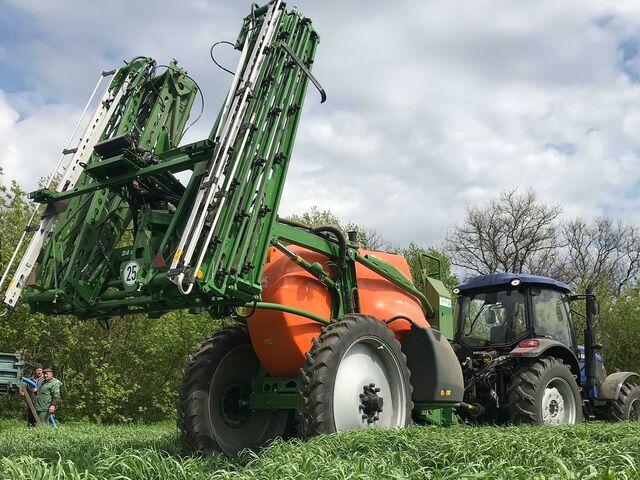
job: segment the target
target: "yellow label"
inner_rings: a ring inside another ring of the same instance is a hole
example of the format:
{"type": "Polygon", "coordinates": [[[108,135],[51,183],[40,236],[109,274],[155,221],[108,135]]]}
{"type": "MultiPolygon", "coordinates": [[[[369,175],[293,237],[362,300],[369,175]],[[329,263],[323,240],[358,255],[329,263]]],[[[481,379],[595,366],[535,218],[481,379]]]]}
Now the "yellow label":
{"type": "Polygon", "coordinates": [[[300,264],[302,261],[303,260],[301,256],[297,255],[294,261],[296,262],[294,263],[300,264]]]}
{"type": "Polygon", "coordinates": [[[178,248],[173,258],[174,261],[178,261],[179,260],[182,253],[182,249],[178,248]]]}
{"type": "Polygon", "coordinates": [[[197,274],[197,277],[199,280],[203,278],[204,276],[204,272],[201,270],[199,270],[197,274]]]}

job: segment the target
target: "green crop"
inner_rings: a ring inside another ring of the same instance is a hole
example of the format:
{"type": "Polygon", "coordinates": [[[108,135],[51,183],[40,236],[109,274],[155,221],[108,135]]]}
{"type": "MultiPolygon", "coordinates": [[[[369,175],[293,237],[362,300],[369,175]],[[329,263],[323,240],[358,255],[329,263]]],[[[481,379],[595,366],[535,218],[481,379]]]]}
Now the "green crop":
{"type": "Polygon", "coordinates": [[[120,426],[101,426],[89,424],[62,425],[58,430],[48,429],[29,430],[18,423],[0,423],[0,479],[119,479],[125,479],[308,478],[318,479],[419,478],[455,479],[460,478],[522,479],[550,478],[565,479],[613,479],[640,478],[640,424],[627,423],[617,424],[592,423],[571,427],[459,427],[447,428],[418,426],[396,431],[368,430],[320,437],[307,441],[277,442],[261,452],[245,452],[233,460],[219,456],[208,459],[181,457],[177,432],[171,424],[120,426]]]}

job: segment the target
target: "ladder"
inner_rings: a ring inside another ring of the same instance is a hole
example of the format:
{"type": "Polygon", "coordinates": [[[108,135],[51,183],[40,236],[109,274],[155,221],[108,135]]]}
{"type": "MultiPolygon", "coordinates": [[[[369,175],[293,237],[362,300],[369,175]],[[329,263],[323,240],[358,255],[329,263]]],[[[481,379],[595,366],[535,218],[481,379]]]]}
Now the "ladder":
{"type": "MultiPolygon", "coordinates": [[[[121,99],[129,84],[128,77],[116,91],[105,90],[94,114],[78,144],[77,148],[71,150],[63,149],[63,156],[73,152],[73,156],[55,190],[57,192],[63,192],[74,189],[93,152],[105,129],[117,109],[121,99]]],[[[18,254],[26,234],[32,232],[34,233],[16,270],[3,299],[4,303],[10,307],[15,307],[33,269],[37,259],[45,243],[55,226],[64,204],[57,205],[53,204],[46,209],[37,227],[27,226],[22,238],[14,252],[2,280],[6,277],[11,268],[13,261],[18,254]]],[[[61,165],[61,161],[51,177],[49,183],[57,177],[61,165]]],[[[110,72],[104,72],[100,80],[106,76],[117,75],[118,69],[110,72]]],[[[31,218],[31,222],[35,219],[36,209],[31,218]]],[[[92,102],[93,94],[87,105],[92,102]]]]}

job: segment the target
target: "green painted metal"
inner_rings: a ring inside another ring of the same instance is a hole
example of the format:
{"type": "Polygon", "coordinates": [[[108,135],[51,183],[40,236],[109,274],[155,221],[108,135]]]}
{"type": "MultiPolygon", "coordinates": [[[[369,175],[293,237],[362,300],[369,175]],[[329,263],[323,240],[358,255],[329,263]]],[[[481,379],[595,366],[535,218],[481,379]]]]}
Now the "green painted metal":
{"type": "MultiPolygon", "coordinates": [[[[160,314],[176,309],[209,310],[214,316],[228,316],[234,307],[260,302],[262,273],[268,249],[273,245],[286,251],[289,244],[297,244],[336,259],[339,250],[335,241],[276,221],[276,214],[281,197],[306,90],[308,78],[283,44],[310,69],[319,40],[310,22],[295,11],[282,11],[245,105],[236,137],[224,136],[224,125],[232,120],[224,106],[208,139],[178,147],[198,87],[173,60],[160,76],[154,61],[145,57],[134,60],[115,77],[108,89],[117,89],[126,78],[130,82],[111,125],[106,128],[102,141],[114,141],[129,134],[134,138],[110,155],[94,153],[75,187],[63,192],[40,190],[31,194],[31,198],[48,206],[66,205],[37,265],[35,277],[24,297],[33,310],[54,314],[71,314],[83,318],[102,318],[130,313],[160,314]],[[183,253],[180,245],[187,235],[187,217],[203,207],[197,204],[199,192],[209,187],[204,181],[217,165],[213,162],[228,143],[228,150],[217,191],[207,208],[211,211],[204,226],[217,220],[207,237],[205,228],[192,242],[202,253],[203,262],[180,263],[183,253]],[[184,296],[176,286],[181,275],[197,287],[184,296]],[[185,188],[173,175],[184,170],[193,172],[185,188]]],[[[297,263],[325,283],[332,299],[332,319],[358,310],[355,262],[359,262],[418,298],[430,317],[435,311],[425,296],[396,268],[370,255],[360,255],[354,246],[347,248],[345,271],[339,276],[299,257],[297,263]]],[[[270,3],[261,16],[255,13],[245,19],[235,46],[248,52],[259,51],[260,30],[274,4],[270,3]]],[[[237,74],[240,79],[253,65],[246,54],[237,74]]],[[[329,320],[298,310],[299,314],[325,324],[329,320]]],[[[229,98],[237,98],[246,88],[238,83],[229,98]]],[[[286,305],[278,309],[293,312],[286,305]]]]}
{"type": "Polygon", "coordinates": [[[422,422],[440,426],[451,426],[460,423],[460,418],[455,414],[456,405],[447,406],[431,404],[414,404],[414,416],[420,418],[422,422]]]}
{"type": "Polygon", "coordinates": [[[249,407],[252,409],[267,409],[271,410],[280,409],[295,409],[299,406],[298,385],[298,379],[286,377],[269,377],[263,371],[262,374],[251,379],[252,394],[249,399],[249,407]]]}
{"type": "Polygon", "coordinates": [[[433,305],[435,310],[435,314],[433,318],[434,322],[433,326],[437,328],[448,340],[453,340],[455,331],[454,324],[452,302],[451,297],[446,287],[441,281],[431,277],[426,276],[423,278],[425,287],[426,295],[431,305],[433,305]]]}
{"type": "Polygon", "coordinates": [[[16,394],[20,388],[21,383],[20,378],[22,377],[24,365],[19,354],[15,353],[0,353],[0,394],[16,394]]]}

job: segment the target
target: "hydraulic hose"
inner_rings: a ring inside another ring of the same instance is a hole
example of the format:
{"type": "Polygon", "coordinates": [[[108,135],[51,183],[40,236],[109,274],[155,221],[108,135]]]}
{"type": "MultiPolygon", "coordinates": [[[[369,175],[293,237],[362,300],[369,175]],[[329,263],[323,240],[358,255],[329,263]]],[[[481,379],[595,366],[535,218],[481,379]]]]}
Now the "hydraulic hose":
{"type": "Polygon", "coordinates": [[[344,272],[346,263],[346,243],[345,238],[342,232],[336,227],[327,225],[328,226],[320,226],[312,229],[311,231],[316,234],[329,233],[333,235],[337,240],[339,248],[338,261],[337,266],[339,267],[341,277],[344,272]]]}
{"type": "Polygon", "coordinates": [[[23,376],[20,380],[25,383],[26,383],[33,388],[37,388],[37,383],[32,380],[28,378],[23,376]]]}
{"type": "Polygon", "coordinates": [[[418,327],[419,327],[414,320],[404,315],[396,315],[387,320],[385,320],[385,324],[389,325],[391,323],[397,320],[402,320],[400,319],[407,321],[412,325],[418,327]]]}
{"type": "Polygon", "coordinates": [[[298,228],[311,232],[312,228],[308,225],[298,222],[286,218],[282,218],[278,216],[277,221],[284,224],[298,228]]]}

